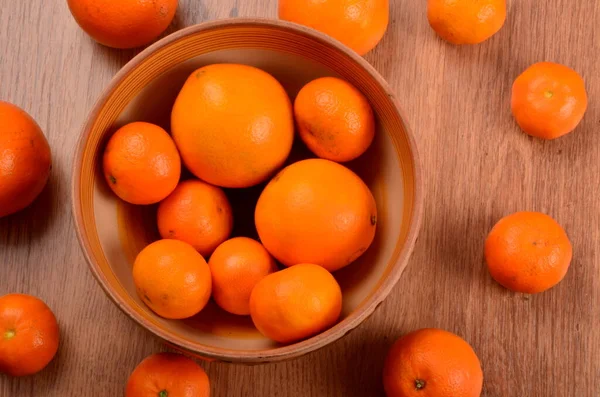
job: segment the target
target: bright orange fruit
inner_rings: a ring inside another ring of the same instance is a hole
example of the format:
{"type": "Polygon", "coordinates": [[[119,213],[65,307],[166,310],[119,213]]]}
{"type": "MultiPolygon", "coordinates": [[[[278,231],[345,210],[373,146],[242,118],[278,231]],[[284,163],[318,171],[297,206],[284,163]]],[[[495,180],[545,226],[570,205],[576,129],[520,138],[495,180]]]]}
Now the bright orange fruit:
{"type": "Polygon", "coordinates": [[[158,228],[162,237],[166,239],[175,239],[190,243],[203,257],[208,257],[216,248],[230,236],[233,226],[232,208],[223,190],[199,180],[188,180],[180,183],[174,191],[164,200],[159,204],[157,215],[158,228]]]}
{"type": "Polygon", "coordinates": [[[106,46],[123,49],[144,46],[156,39],[159,35],[167,29],[174,17],[178,4],[178,0],[121,0],[117,1],[111,0],[68,0],[68,5],[73,16],[82,29],[98,42],[106,46]]]}
{"type": "Polygon", "coordinates": [[[134,263],[133,270],[133,277],[139,297],[157,314],[167,319],[181,319],[188,318],[198,313],[206,306],[211,294],[211,275],[208,265],[202,256],[190,245],[178,240],[163,239],[150,244],[139,253],[134,263]]]}
{"type": "Polygon", "coordinates": [[[427,14],[430,25],[441,38],[453,44],[478,44],[488,39],[498,32],[505,23],[507,11],[506,0],[428,0],[427,7],[427,14]]]}
{"type": "Polygon", "coordinates": [[[250,299],[250,311],[253,322],[262,334],[280,343],[289,343],[312,336],[334,325],[340,316],[342,304],[342,293],[339,285],[333,276],[327,271],[319,266],[311,264],[298,264],[298,265],[269,275],[260,280],[253,290],[250,299]]]}
{"type": "Polygon", "coordinates": [[[104,152],[103,163],[104,176],[109,186],[117,196],[123,200],[132,204],[144,205],[157,203],[167,197],[176,187],[179,181],[181,172],[181,162],[179,154],[175,145],[168,133],[159,126],[144,122],[135,122],[126,125],[115,132],[109,141],[104,152]]]}
{"type": "Polygon", "coordinates": [[[51,168],[51,154],[49,144],[37,123],[25,112],[16,106],[6,102],[0,101],[0,217],[12,214],[26,208],[37,198],[44,188],[48,180],[51,168]]]}
{"type": "Polygon", "coordinates": [[[170,353],[159,353],[150,356],[143,360],[130,375],[125,392],[125,397],[210,397],[210,383],[206,372],[193,360],[182,355],[170,353]]]}
{"type": "Polygon", "coordinates": [[[252,239],[244,237],[238,237],[226,241],[217,247],[208,262],[211,270],[213,290],[213,298],[220,307],[231,313],[239,315],[250,315],[249,303],[251,292],[259,281],[278,269],[275,262],[265,248],[258,242],[252,239]]]}
{"type": "Polygon", "coordinates": [[[360,55],[364,55],[374,48],[383,37],[387,29],[389,21],[389,0],[279,0],[279,18],[308,26],[329,35],[338,40],[355,51],[360,55]]]}
{"type": "Polygon", "coordinates": [[[493,228],[485,241],[485,256],[489,271],[494,279],[503,286],[514,291],[533,294],[544,291],[558,284],[565,276],[569,268],[572,257],[572,247],[569,239],[563,228],[556,221],[546,214],[535,212],[518,212],[502,218],[493,228]]]}
{"type": "Polygon", "coordinates": [[[377,221],[377,210],[375,200],[369,189],[357,175],[346,167],[328,160],[318,159],[310,159],[295,163],[285,168],[266,186],[257,203],[255,213],[255,223],[261,242],[274,257],[287,266],[292,266],[301,263],[312,263],[322,266],[331,272],[346,266],[355,260],[367,250],[374,239],[377,221]]]}
{"type": "Polygon", "coordinates": [[[483,375],[479,359],[469,344],[457,335],[438,329],[420,329],[401,337],[393,346],[388,354],[384,367],[383,381],[387,397],[479,397],[482,391],[483,375]]]}
{"type": "Polygon", "coordinates": [[[321,158],[339,162],[345,162],[355,159],[365,152],[372,143],[375,133],[375,120],[372,108],[364,95],[355,87],[346,81],[332,77],[323,77],[310,82],[301,89],[296,98],[294,105],[294,109],[300,137],[312,152],[321,158]]]}
{"type": "Polygon", "coordinates": [[[263,182],[282,166],[291,151],[294,133],[293,113],[290,99],[281,84],[271,75],[259,69],[250,66],[233,64],[213,64],[197,70],[187,79],[177,98],[172,111],[172,134],[186,166],[197,177],[214,185],[232,188],[246,188],[263,182]]]}
{"type": "Polygon", "coordinates": [[[59,330],[56,318],[50,308],[41,300],[33,296],[22,294],[11,294],[0,297],[0,372],[13,376],[23,376],[35,374],[47,366],[57,353],[59,342],[59,330]]]}
{"type": "Polygon", "coordinates": [[[531,66],[518,77],[513,84],[511,104],[513,114],[519,126],[529,135],[544,139],[555,139],[573,131],[584,117],[588,104],[588,100],[584,81],[582,77],[574,70],[566,66],[549,62],[541,62],[531,66]]]}

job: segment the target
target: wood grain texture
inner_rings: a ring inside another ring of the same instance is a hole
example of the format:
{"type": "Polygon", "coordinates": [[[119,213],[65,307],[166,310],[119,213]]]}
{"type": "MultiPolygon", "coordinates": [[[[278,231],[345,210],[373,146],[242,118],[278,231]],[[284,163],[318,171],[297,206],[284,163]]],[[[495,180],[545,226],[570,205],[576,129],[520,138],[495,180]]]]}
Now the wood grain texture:
{"type": "MultiPolygon", "coordinates": [[[[509,16],[505,27],[493,38],[480,46],[454,47],[439,40],[428,26],[424,1],[392,0],[392,23],[382,43],[367,57],[396,90],[419,140],[427,193],[423,227],[413,256],[396,289],[374,315],[343,340],[303,358],[281,364],[252,367],[205,363],[215,397],[382,396],[381,373],[385,353],[395,338],[419,327],[440,327],[458,333],[473,345],[484,365],[484,397],[592,397],[600,395],[600,205],[600,106],[595,98],[600,98],[600,2],[594,0],[509,1],[509,16]],[[530,297],[506,291],[491,280],[483,260],[483,240],[494,223],[503,215],[519,210],[539,210],[554,216],[566,229],[574,246],[574,260],[565,281],[548,292],[530,297]],[[586,81],[591,104],[581,126],[571,135],[554,142],[535,141],[519,131],[510,114],[510,87],[515,77],[531,63],[543,60],[562,62],[581,72],[586,81]]],[[[22,213],[0,220],[0,293],[23,292],[40,296],[56,311],[63,338],[57,359],[39,375],[21,380],[0,376],[0,397],[121,395],[129,372],[146,356],[164,347],[122,314],[104,295],[92,277],[78,245],[70,214],[69,173],[76,139],[88,111],[110,78],[138,51],[114,51],[93,43],[75,24],[64,1],[0,1],[0,97],[26,109],[40,123],[53,149],[54,168],[49,184],[39,200],[22,213]]],[[[180,8],[170,31],[207,20],[232,16],[276,16],[276,0],[180,0],[180,8]]]]}

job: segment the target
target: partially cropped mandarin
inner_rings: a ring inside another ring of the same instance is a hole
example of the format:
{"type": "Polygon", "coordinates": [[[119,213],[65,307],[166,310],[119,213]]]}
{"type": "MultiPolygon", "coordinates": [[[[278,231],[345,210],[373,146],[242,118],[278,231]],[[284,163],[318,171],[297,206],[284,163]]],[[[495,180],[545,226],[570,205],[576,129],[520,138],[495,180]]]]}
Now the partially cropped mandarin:
{"type": "Polygon", "coordinates": [[[39,195],[47,184],[51,168],[51,151],[47,140],[40,128],[33,118],[20,108],[7,102],[0,101],[0,218],[15,213],[29,206],[39,195]]]}
{"type": "Polygon", "coordinates": [[[103,160],[103,170],[106,181],[114,193],[123,200],[132,204],[145,205],[158,203],[172,193],[179,181],[181,173],[181,160],[175,144],[167,132],[159,126],[144,122],[135,122],[126,125],[118,130],[110,139],[105,150],[103,160]]]}
{"type": "Polygon", "coordinates": [[[300,137],[311,151],[321,158],[339,162],[345,162],[355,159],[365,152],[372,143],[375,133],[375,121],[373,111],[366,97],[356,88],[346,81],[333,77],[324,77],[312,81],[303,87],[297,96],[294,105],[294,111],[300,137]]]}
{"type": "Polygon", "coordinates": [[[294,136],[293,112],[291,102],[284,88],[273,76],[255,67],[237,64],[212,64],[194,71],[185,82],[173,106],[171,118],[172,133],[185,165],[195,176],[213,185],[230,188],[247,188],[263,182],[275,173],[284,163],[290,153],[294,136]]]}
{"type": "Polygon", "coordinates": [[[158,228],[162,237],[166,239],[176,239],[189,243],[206,258],[223,242],[230,236],[233,226],[233,220],[232,209],[228,199],[223,190],[199,180],[187,180],[180,183],[174,191],[164,200],[159,205],[157,213],[158,228]]]}
{"type": "Polygon", "coordinates": [[[184,242],[176,240],[164,239],[155,242],[149,245],[140,252],[136,258],[133,268],[133,277],[137,292],[143,302],[157,314],[167,319],[182,319],[191,317],[200,312],[206,305],[211,295],[211,275],[208,265],[202,256],[190,245],[184,242]]]}
{"type": "Polygon", "coordinates": [[[213,299],[223,309],[233,314],[240,315],[250,315],[249,303],[251,292],[260,280],[277,270],[275,262],[265,248],[258,242],[252,239],[244,237],[238,237],[226,241],[219,246],[212,255],[208,263],[211,270],[213,291],[213,299]]]}
{"type": "Polygon", "coordinates": [[[322,32],[338,40],[355,51],[360,55],[364,55],[373,49],[382,39],[387,29],[389,21],[389,0],[279,0],[279,18],[304,25],[322,32]]]}
{"type": "Polygon", "coordinates": [[[544,139],[556,139],[571,132],[576,128],[583,118],[588,106],[588,98],[583,78],[574,70],[564,65],[548,62],[540,62],[531,66],[518,76],[513,85],[511,102],[512,112],[516,121],[523,131],[532,136],[544,139]]]}
{"type": "Polygon", "coordinates": [[[54,313],[43,301],[36,297],[24,294],[9,294],[0,297],[0,373],[5,373],[11,376],[23,376],[32,375],[42,370],[52,361],[56,354],[59,346],[59,327],[54,313]]]}
{"type": "Polygon", "coordinates": [[[570,266],[572,255],[572,245],[564,229],[552,218],[545,214],[537,212],[518,212],[500,219],[490,232],[485,242],[485,256],[488,268],[492,276],[499,284],[513,291],[532,294],[542,292],[551,288],[559,283],[565,276],[570,266]]]}
{"type": "Polygon", "coordinates": [[[117,1],[111,0],[68,0],[68,4],[73,17],[83,30],[99,43],[109,47],[122,49],[139,47],[149,44],[165,31],[174,18],[178,4],[178,0],[121,0],[117,1]]]}
{"type": "Polygon", "coordinates": [[[293,266],[299,263],[313,263],[319,265],[332,272],[347,266],[359,257],[369,248],[375,236],[377,221],[377,210],[375,200],[367,185],[354,172],[340,164],[325,159],[311,159],[297,162],[283,169],[264,189],[257,203],[255,211],[255,223],[261,241],[267,250],[278,260],[287,266],[293,266]]]}
{"type": "Polygon", "coordinates": [[[131,374],[128,380],[125,391],[125,397],[210,397],[210,381],[205,371],[193,360],[182,355],[165,352],[151,355],[142,361],[131,374]]]}
{"type": "Polygon", "coordinates": [[[383,378],[384,387],[387,397],[479,397],[482,391],[483,377],[480,361],[471,346],[464,340],[455,334],[439,329],[421,329],[412,332],[398,339],[389,352],[385,362],[383,378]]]}
{"type": "Polygon", "coordinates": [[[507,13],[506,0],[427,0],[427,14],[429,23],[435,32],[443,39],[453,44],[478,44],[488,39],[498,32],[504,25],[507,13]]]}
{"type": "Polygon", "coordinates": [[[342,293],[339,285],[333,276],[326,270],[319,266],[311,264],[299,264],[290,268],[268,275],[260,281],[253,290],[250,299],[250,311],[253,322],[259,331],[269,338],[281,343],[291,343],[317,334],[327,329],[336,323],[340,315],[342,306],[342,293]]]}

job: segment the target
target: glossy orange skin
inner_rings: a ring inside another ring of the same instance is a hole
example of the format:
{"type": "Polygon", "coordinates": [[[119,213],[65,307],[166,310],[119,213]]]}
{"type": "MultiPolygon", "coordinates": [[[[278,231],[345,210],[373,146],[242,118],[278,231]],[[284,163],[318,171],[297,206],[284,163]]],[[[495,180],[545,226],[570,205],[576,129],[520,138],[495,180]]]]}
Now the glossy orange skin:
{"type": "Polygon", "coordinates": [[[206,372],[193,360],[182,355],[170,353],[158,353],[148,357],[139,364],[131,374],[126,386],[125,397],[210,397],[210,383],[206,372]]]}
{"type": "Polygon", "coordinates": [[[159,204],[157,215],[158,226],[161,236],[166,239],[175,239],[190,243],[202,256],[207,257],[223,242],[228,239],[232,231],[233,225],[232,209],[228,199],[222,189],[198,180],[188,180],[180,183],[174,191],[164,200],[159,204]]]}
{"type": "Polygon", "coordinates": [[[373,49],[382,39],[387,29],[389,22],[389,0],[279,0],[279,18],[304,25],[322,32],[338,40],[355,51],[360,55],[364,55],[373,49]]]}
{"type": "Polygon", "coordinates": [[[175,144],[167,132],[159,126],[143,122],[134,122],[124,126],[114,133],[107,144],[103,158],[103,170],[105,179],[114,193],[123,200],[132,204],[145,205],[158,203],[172,193],[179,181],[181,173],[181,160],[175,144]]]}
{"type": "Polygon", "coordinates": [[[558,284],[565,276],[569,268],[572,257],[572,246],[568,237],[563,228],[553,219],[545,214],[537,212],[518,212],[502,218],[493,228],[485,241],[485,256],[488,268],[493,278],[500,284],[513,291],[532,294],[542,292],[558,284]]]}
{"type": "Polygon", "coordinates": [[[434,31],[443,39],[453,44],[478,44],[488,39],[498,32],[504,25],[507,13],[506,0],[428,0],[427,16],[430,24],[434,31]]]}
{"type": "Polygon", "coordinates": [[[133,277],[137,292],[141,299],[158,315],[170,319],[182,319],[192,317],[201,311],[206,305],[210,297],[212,284],[210,270],[205,260],[190,244],[177,240],[163,239],[150,244],[139,253],[134,263],[133,270],[133,277]]]}
{"type": "Polygon", "coordinates": [[[294,112],[300,137],[310,150],[319,157],[338,162],[345,162],[355,159],[365,152],[372,143],[375,133],[375,120],[372,108],[364,95],[350,83],[334,77],[325,77],[314,80],[301,89],[294,103],[294,112]]]}
{"type": "Polygon", "coordinates": [[[288,267],[301,263],[313,263],[321,266],[330,271],[341,269],[355,260],[366,251],[374,239],[377,220],[377,210],[374,198],[369,189],[357,175],[342,165],[324,159],[309,159],[292,164],[281,171],[266,187],[259,198],[255,212],[255,223],[261,242],[274,257],[288,267]]]}
{"type": "Polygon", "coordinates": [[[287,93],[278,81],[266,72],[250,66],[233,64],[213,64],[197,70],[190,75],[179,94],[172,110],[172,133],[186,167],[197,177],[214,185],[231,188],[243,188],[255,185],[264,181],[283,165],[291,150],[294,132],[292,105],[287,93]]]}
{"type": "Polygon", "coordinates": [[[55,317],[50,308],[38,298],[23,294],[11,294],[0,297],[0,372],[13,376],[25,376],[34,374],[45,368],[52,360],[57,352],[59,344],[59,328],[55,317]]]}
{"type": "Polygon", "coordinates": [[[223,309],[233,314],[240,315],[250,315],[249,303],[252,290],[260,280],[277,270],[276,263],[265,248],[258,242],[252,239],[244,237],[238,237],[226,241],[217,248],[208,262],[211,270],[213,290],[213,299],[223,309]]]}
{"type": "Polygon", "coordinates": [[[339,318],[342,306],[342,293],[339,285],[333,276],[320,266],[311,264],[299,264],[293,267],[271,274],[260,280],[253,290],[250,299],[250,311],[253,322],[257,328],[263,335],[280,343],[291,343],[317,334],[327,329],[335,324],[339,318]]]}
{"type": "Polygon", "coordinates": [[[140,47],[148,44],[153,41],[165,31],[174,18],[178,4],[178,0],[121,0],[117,2],[113,0],[67,0],[71,12],[76,21],[83,30],[99,43],[109,47],[123,49],[140,47]]]}
{"type": "Polygon", "coordinates": [[[482,391],[483,375],[479,359],[469,344],[457,335],[438,329],[422,329],[412,332],[400,338],[392,347],[385,361],[383,379],[386,397],[479,397],[482,391]]]}
{"type": "Polygon", "coordinates": [[[51,168],[51,153],[49,145],[43,133],[37,123],[25,112],[16,106],[6,102],[0,101],[0,218],[15,213],[29,206],[40,195],[48,180],[51,168]]]}
{"type": "Polygon", "coordinates": [[[532,136],[544,139],[556,139],[573,131],[582,120],[587,109],[588,101],[585,85],[582,77],[574,70],[564,65],[548,62],[541,62],[531,66],[518,77],[513,84],[511,104],[513,116],[523,131],[532,136]]]}

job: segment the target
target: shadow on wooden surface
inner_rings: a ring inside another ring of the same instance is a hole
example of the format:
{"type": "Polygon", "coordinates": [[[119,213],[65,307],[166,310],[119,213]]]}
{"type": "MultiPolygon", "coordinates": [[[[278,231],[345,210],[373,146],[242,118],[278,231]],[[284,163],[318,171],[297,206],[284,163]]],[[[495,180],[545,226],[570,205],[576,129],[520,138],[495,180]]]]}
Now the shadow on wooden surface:
{"type": "Polygon", "coordinates": [[[0,219],[0,246],[29,245],[42,238],[56,219],[59,214],[54,209],[57,205],[58,190],[57,185],[57,181],[58,177],[51,177],[50,179],[42,192],[32,204],[23,210],[0,219]]]}
{"type": "Polygon", "coordinates": [[[105,46],[96,42],[93,42],[95,52],[98,52],[100,55],[101,62],[107,65],[112,65],[111,68],[115,69],[115,73],[119,70],[124,66],[142,50],[138,48],[134,49],[116,49],[105,46]]]}
{"type": "Polygon", "coordinates": [[[335,364],[339,370],[339,381],[344,396],[349,397],[385,397],[382,381],[383,368],[386,356],[394,340],[386,336],[382,337],[378,337],[364,333],[357,343],[353,343],[352,346],[346,343],[348,351],[345,357],[339,356],[339,362],[335,364]],[[376,377],[372,374],[378,374],[376,377]]]}

